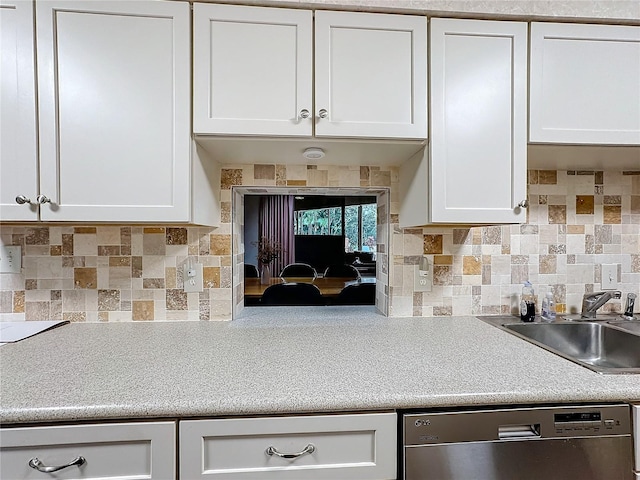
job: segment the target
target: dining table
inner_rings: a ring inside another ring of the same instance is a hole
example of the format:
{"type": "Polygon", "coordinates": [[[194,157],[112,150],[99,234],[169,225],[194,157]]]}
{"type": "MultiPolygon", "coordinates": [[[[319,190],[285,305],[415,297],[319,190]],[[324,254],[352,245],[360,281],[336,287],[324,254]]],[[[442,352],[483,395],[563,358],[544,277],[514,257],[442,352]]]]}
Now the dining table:
{"type": "Polygon", "coordinates": [[[376,277],[363,277],[359,279],[355,279],[351,277],[318,277],[314,278],[310,277],[272,277],[268,282],[262,283],[260,278],[245,278],[244,294],[246,298],[255,299],[261,298],[262,295],[267,288],[272,285],[284,283],[310,283],[316,285],[319,289],[322,295],[326,297],[337,297],[344,288],[349,285],[361,283],[376,283],[376,277]]]}

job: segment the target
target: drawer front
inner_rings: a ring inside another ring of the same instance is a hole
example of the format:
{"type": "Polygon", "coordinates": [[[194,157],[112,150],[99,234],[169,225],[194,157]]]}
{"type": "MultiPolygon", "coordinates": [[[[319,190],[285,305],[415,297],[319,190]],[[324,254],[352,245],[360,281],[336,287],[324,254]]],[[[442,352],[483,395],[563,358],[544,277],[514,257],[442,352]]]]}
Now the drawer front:
{"type": "Polygon", "coordinates": [[[397,435],[396,413],[375,414],[333,415],[298,417],[274,417],[181,421],[179,429],[180,435],[180,468],[181,478],[196,479],[330,479],[396,479],[397,435]],[[293,458],[284,458],[267,452],[270,447],[283,454],[301,454],[293,458]]]}
{"type": "Polygon", "coordinates": [[[129,423],[17,428],[7,428],[0,430],[0,478],[13,480],[32,479],[81,479],[128,478],[166,480],[175,478],[176,440],[176,422],[129,423]],[[82,465],[72,465],[53,473],[40,472],[29,466],[29,462],[36,458],[42,463],[42,467],[67,465],[79,456],[86,460],[82,465]]]}

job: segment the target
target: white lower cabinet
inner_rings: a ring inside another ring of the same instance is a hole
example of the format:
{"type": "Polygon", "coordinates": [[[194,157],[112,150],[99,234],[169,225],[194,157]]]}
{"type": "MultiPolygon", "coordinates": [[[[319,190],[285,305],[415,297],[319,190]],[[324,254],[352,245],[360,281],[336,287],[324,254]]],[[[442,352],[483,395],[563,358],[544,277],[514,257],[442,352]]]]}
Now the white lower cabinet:
{"type": "Polygon", "coordinates": [[[180,457],[180,477],[189,480],[210,478],[221,479],[339,479],[344,480],[363,479],[395,479],[397,474],[397,418],[395,413],[374,413],[370,414],[323,415],[313,416],[244,418],[181,421],[179,429],[180,457]]]}
{"type": "Polygon", "coordinates": [[[0,431],[0,478],[9,480],[38,479],[103,479],[107,478],[168,480],[176,478],[176,422],[139,422],[135,423],[125,423],[14,428],[5,428],[0,431]],[[63,467],[54,472],[46,468],[63,467]]]}

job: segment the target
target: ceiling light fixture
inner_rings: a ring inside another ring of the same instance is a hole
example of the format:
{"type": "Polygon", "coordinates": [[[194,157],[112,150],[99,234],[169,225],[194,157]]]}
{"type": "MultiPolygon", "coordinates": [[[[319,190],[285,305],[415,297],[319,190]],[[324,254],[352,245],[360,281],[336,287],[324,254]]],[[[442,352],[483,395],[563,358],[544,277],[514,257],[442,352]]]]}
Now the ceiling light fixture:
{"type": "Polygon", "coordinates": [[[325,157],[325,152],[320,148],[312,147],[304,150],[303,155],[304,158],[310,160],[317,160],[325,157]]]}

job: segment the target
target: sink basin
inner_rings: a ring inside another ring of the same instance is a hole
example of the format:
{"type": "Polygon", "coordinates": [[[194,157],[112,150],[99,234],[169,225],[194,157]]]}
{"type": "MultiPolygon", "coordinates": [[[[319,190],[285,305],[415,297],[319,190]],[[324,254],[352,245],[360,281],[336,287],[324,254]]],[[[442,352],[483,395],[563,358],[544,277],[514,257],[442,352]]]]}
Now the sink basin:
{"type": "Polygon", "coordinates": [[[503,328],[526,340],[570,360],[600,373],[640,373],[640,336],[608,325],[604,323],[592,322],[560,322],[550,323],[515,323],[501,324],[503,328]]]}
{"type": "Polygon", "coordinates": [[[640,321],[634,320],[636,321],[627,321],[621,320],[619,321],[613,321],[607,322],[611,325],[615,327],[635,334],[640,336],[640,321]]]}

